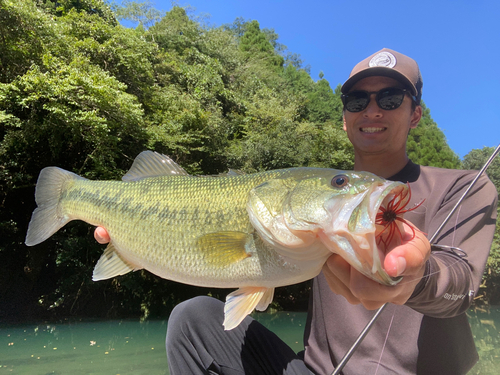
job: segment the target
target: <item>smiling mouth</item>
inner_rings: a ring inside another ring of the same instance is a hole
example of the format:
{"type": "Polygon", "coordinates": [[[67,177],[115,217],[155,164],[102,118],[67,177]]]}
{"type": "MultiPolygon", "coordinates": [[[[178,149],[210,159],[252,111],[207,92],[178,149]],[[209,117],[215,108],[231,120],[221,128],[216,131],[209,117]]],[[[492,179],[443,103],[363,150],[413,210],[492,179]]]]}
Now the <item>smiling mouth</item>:
{"type": "Polygon", "coordinates": [[[366,127],[364,128],[360,128],[360,131],[366,133],[376,133],[380,132],[385,131],[385,128],[381,127],[366,127]]]}

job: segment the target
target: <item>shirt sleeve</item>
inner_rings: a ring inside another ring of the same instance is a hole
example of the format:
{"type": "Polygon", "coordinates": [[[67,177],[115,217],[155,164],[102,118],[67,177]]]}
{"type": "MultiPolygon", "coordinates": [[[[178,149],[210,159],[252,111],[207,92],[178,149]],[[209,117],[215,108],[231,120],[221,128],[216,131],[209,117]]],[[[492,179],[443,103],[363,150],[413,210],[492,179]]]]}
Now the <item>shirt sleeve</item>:
{"type": "MultiPolygon", "coordinates": [[[[486,177],[481,177],[470,191],[454,215],[440,232],[434,243],[443,247],[432,247],[431,255],[427,263],[424,277],[418,285],[406,305],[421,313],[432,317],[443,318],[456,316],[464,312],[468,309],[479,289],[485,266],[490,250],[495,229],[497,210],[497,192],[491,181],[486,177]],[[446,246],[458,248],[462,250],[454,251],[446,246]]],[[[469,186],[475,175],[468,174],[447,185],[442,194],[434,194],[439,198],[428,207],[435,207],[427,213],[428,218],[426,228],[429,234],[434,233],[441,224],[469,186]]]]}

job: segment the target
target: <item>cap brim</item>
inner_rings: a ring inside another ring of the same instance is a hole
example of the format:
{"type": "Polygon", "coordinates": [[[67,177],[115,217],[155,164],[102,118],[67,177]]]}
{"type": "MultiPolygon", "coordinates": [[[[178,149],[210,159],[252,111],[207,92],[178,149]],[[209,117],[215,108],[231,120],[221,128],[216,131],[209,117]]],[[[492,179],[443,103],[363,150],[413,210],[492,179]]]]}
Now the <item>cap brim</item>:
{"type": "Polygon", "coordinates": [[[398,81],[408,88],[412,90],[412,94],[416,96],[417,94],[417,90],[415,86],[407,77],[395,70],[391,68],[383,67],[370,67],[359,72],[354,75],[344,82],[341,88],[341,92],[345,94],[353,87],[355,83],[364,78],[372,76],[383,76],[392,78],[398,81]]]}

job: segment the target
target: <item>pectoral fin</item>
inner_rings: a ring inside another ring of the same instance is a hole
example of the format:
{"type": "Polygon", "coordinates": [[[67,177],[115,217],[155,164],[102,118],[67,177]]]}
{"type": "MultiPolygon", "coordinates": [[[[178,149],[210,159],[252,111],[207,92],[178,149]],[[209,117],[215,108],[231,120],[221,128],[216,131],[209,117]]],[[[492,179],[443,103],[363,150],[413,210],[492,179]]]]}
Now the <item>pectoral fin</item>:
{"type": "Polygon", "coordinates": [[[198,238],[197,243],[198,248],[210,258],[211,263],[219,267],[225,267],[251,256],[247,251],[247,246],[253,239],[252,235],[247,233],[234,231],[224,231],[206,234],[198,238]]]}
{"type": "Polygon", "coordinates": [[[123,275],[131,271],[138,269],[128,262],[122,259],[118,254],[114,246],[110,243],[98,261],[94,269],[92,280],[96,281],[108,279],[116,276],[123,275]]]}
{"type": "Polygon", "coordinates": [[[243,287],[229,294],[226,298],[226,302],[224,310],[225,314],[225,317],[223,325],[225,330],[231,330],[240,324],[243,319],[255,309],[262,311],[266,309],[272,300],[274,293],[274,288],[258,287],[243,287]]]}

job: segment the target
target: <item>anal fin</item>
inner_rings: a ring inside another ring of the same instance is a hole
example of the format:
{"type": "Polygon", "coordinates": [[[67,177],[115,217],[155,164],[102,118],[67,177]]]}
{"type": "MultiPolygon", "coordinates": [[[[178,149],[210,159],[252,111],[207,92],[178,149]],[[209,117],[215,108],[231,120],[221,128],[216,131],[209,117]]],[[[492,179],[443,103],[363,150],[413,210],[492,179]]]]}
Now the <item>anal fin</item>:
{"type": "Polygon", "coordinates": [[[114,246],[110,243],[98,261],[94,269],[92,278],[94,282],[95,281],[103,280],[128,273],[137,269],[134,265],[122,259],[117,252],[114,246]]]}
{"type": "Polygon", "coordinates": [[[230,330],[238,326],[244,318],[256,308],[260,311],[264,311],[268,306],[272,300],[274,293],[274,288],[258,287],[243,287],[229,294],[226,298],[226,302],[224,310],[225,314],[225,317],[223,325],[225,330],[230,330]]]}

